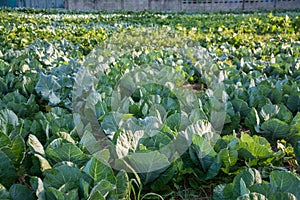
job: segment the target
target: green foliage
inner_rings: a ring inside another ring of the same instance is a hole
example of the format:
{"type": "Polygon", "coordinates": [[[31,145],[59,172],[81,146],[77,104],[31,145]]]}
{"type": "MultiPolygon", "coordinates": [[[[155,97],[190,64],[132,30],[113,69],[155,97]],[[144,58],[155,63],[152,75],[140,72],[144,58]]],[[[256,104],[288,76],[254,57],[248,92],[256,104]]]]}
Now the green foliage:
{"type": "Polygon", "coordinates": [[[284,171],[272,171],[269,177],[269,181],[267,183],[266,181],[262,182],[261,176],[260,172],[254,169],[248,168],[240,172],[234,179],[232,183],[217,186],[214,191],[214,199],[230,199],[234,198],[241,199],[288,199],[293,200],[299,198],[299,190],[295,189],[300,185],[300,180],[298,176],[290,172],[284,171]]]}
{"type": "Polygon", "coordinates": [[[211,13],[207,14],[136,12],[122,12],[114,13],[24,9],[16,10],[0,9],[0,199],[39,199],[43,200],[54,199],[174,199],[182,197],[198,199],[209,196],[213,187],[213,199],[271,199],[300,199],[299,187],[300,183],[299,176],[292,171],[299,172],[300,154],[300,81],[299,12],[290,12],[234,14],[211,13]],[[103,151],[101,144],[109,146],[103,151]]]}

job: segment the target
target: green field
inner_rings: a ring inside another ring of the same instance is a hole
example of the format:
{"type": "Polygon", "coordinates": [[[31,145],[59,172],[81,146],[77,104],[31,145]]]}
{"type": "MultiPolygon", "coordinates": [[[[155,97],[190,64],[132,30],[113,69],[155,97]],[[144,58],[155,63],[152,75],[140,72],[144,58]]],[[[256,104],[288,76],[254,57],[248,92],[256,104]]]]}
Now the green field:
{"type": "Polygon", "coordinates": [[[106,199],[183,199],[246,200],[262,199],[275,200],[300,200],[300,11],[217,13],[125,12],[76,12],[58,10],[0,9],[0,199],[24,200],[37,199],[45,200],[106,199]]]}

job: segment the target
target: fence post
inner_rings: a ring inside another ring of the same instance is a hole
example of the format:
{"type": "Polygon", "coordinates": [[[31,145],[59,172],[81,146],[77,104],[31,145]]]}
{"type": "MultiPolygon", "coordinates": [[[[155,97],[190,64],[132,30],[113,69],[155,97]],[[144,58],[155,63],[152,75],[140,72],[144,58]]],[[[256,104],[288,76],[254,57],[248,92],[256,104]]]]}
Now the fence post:
{"type": "Polygon", "coordinates": [[[274,0],[274,10],[276,10],[277,6],[277,0],[274,0]]]}
{"type": "Polygon", "coordinates": [[[245,8],[245,0],[243,0],[242,6],[242,10],[246,9],[245,8]]]}

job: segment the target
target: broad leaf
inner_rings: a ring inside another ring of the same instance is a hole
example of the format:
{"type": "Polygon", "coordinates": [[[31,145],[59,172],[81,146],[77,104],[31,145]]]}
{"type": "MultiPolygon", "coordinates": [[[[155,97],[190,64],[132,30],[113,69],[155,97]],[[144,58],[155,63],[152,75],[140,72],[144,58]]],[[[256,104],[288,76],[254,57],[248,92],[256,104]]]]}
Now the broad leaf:
{"type": "Polygon", "coordinates": [[[286,103],[287,107],[293,112],[297,112],[300,111],[299,109],[300,107],[300,98],[299,94],[291,94],[288,98],[286,103]]]}
{"type": "Polygon", "coordinates": [[[96,185],[99,181],[103,180],[107,180],[113,184],[117,183],[113,173],[112,169],[109,164],[102,160],[92,157],[87,163],[83,170],[83,171],[91,177],[94,182],[94,185],[96,185]]]}
{"type": "Polygon", "coordinates": [[[249,187],[250,191],[253,192],[259,193],[262,194],[268,198],[269,197],[276,191],[276,188],[273,188],[270,184],[264,183],[259,183],[249,187]]]}
{"type": "Polygon", "coordinates": [[[293,114],[285,105],[281,104],[279,106],[279,111],[277,115],[277,118],[287,123],[290,123],[293,118],[293,114]]]}
{"type": "Polygon", "coordinates": [[[24,159],[26,150],[25,142],[21,135],[19,135],[15,137],[12,141],[11,147],[11,151],[12,151],[15,157],[15,160],[13,162],[14,164],[15,162],[16,166],[20,165],[22,160],[24,159]]]}
{"type": "Polygon", "coordinates": [[[294,146],[294,152],[298,163],[300,163],[300,141],[298,141],[294,146]]]}
{"type": "Polygon", "coordinates": [[[6,154],[1,151],[0,152],[0,183],[4,186],[8,188],[9,188],[14,181],[16,177],[16,170],[12,163],[12,162],[6,155],[6,154]]]}
{"type": "Polygon", "coordinates": [[[79,182],[79,191],[81,199],[88,199],[89,194],[89,190],[90,186],[88,182],[87,183],[84,179],[80,179],[79,182]]]}
{"type": "Polygon", "coordinates": [[[5,109],[0,111],[0,131],[8,135],[12,130],[15,127],[19,124],[19,121],[17,115],[12,111],[8,109],[5,109]]]}
{"type": "Polygon", "coordinates": [[[44,186],[47,187],[53,187],[58,189],[59,188],[64,185],[64,184],[73,182],[76,183],[82,178],[86,180],[87,178],[78,168],[66,165],[60,165],[60,166],[50,169],[44,172],[45,179],[44,180],[44,186]]]}
{"type": "Polygon", "coordinates": [[[46,194],[46,199],[49,200],[59,200],[57,199],[65,200],[64,195],[64,193],[59,191],[58,189],[51,187],[47,187],[46,189],[45,196],[46,194]]]}
{"type": "Polygon", "coordinates": [[[278,139],[285,138],[289,137],[289,134],[290,128],[288,124],[278,119],[274,118],[275,119],[271,119],[265,122],[261,125],[262,133],[268,137],[274,140],[274,139],[278,139]]]}
{"type": "Polygon", "coordinates": [[[250,194],[250,191],[247,187],[243,179],[241,177],[240,182],[240,194],[243,195],[250,194]]]}
{"type": "Polygon", "coordinates": [[[151,184],[151,189],[155,191],[160,191],[163,187],[164,186],[172,179],[175,173],[176,167],[173,165],[169,167],[166,171],[161,174],[159,178],[158,178],[152,183],[151,184]]]}
{"type": "Polygon", "coordinates": [[[254,169],[248,168],[239,173],[234,179],[233,182],[233,188],[235,193],[239,195],[237,196],[244,195],[243,193],[246,189],[244,188],[248,188],[253,185],[257,183],[261,183],[262,181],[261,175],[260,174],[258,170],[254,169]],[[243,180],[243,185],[241,185],[241,180],[243,180]],[[243,190],[240,189],[243,188],[243,190]]]}
{"type": "Polygon", "coordinates": [[[270,183],[272,186],[272,187],[276,188],[278,192],[288,192],[293,194],[298,199],[300,199],[300,192],[299,188],[300,182],[300,178],[297,177],[290,172],[282,171],[272,171],[270,175],[270,183]]]}
{"type": "Polygon", "coordinates": [[[64,195],[66,200],[70,199],[71,200],[80,200],[78,192],[78,191],[77,187],[76,189],[71,190],[65,193],[65,195],[64,195]]]}
{"type": "Polygon", "coordinates": [[[259,162],[264,162],[268,163],[272,161],[273,158],[274,160],[274,154],[272,150],[269,142],[264,138],[259,136],[255,136],[251,137],[250,135],[243,133],[242,132],[241,139],[241,143],[240,141],[239,146],[238,153],[239,151],[239,156],[247,161],[254,161],[254,163],[259,162]]]}
{"type": "Polygon", "coordinates": [[[297,200],[298,198],[294,195],[290,193],[286,192],[277,192],[273,194],[273,195],[268,198],[268,200],[297,200]]]}
{"type": "Polygon", "coordinates": [[[245,119],[243,118],[247,117],[248,113],[250,112],[250,108],[249,108],[247,103],[244,101],[240,99],[235,99],[231,101],[232,104],[234,108],[235,112],[239,112],[242,118],[245,119]]]}
{"type": "Polygon", "coordinates": [[[49,146],[48,147],[46,150],[46,156],[48,157],[55,163],[63,161],[69,161],[77,164],[80,166],[84,165],[88,159],[87,155],[84,154],[75,144],[67,143],[63,143],[57,146],[58,147],[53,148],[49,146]]]}
{"type": "Polygon", "coordinates": [[[149,151],[151,152],[141,153],[137,153],[130,155],[127,157],[131,166],[138,173],[140,173],[141,179],[142,179],[144,183],[148,183],[159,177],[160,173],[162,173],[170,164],[170,163],[164,154],[162,154],[157,151],[149,151]]]}
{"type": "Polygon", "coordinates": [[[120,170],[116,176],[116,191],[117,199],[127,199],[129,192],[130,189],[129,178],[127,174],[124,170],[120,170]]]}
{"type": "Polygon", "coordinates": [[[205,175],[204,179],[208,179],[214,177],[212,176],[216,176],[221,167],[221,165],[218,161],[217,157],[217,153],[214,150],[208,139],[204,138],[204,136],[196,135],[195,135],[193,139],[193,143],[189,150],[190,155],[193,162],[201,167],[205,175]]]}
{"type": "Polygon", "coordinates": [[[46,199],[49,200],[79,200],[78,189],[74,189],[64,193],[64,192],[61,191],[57,189],[52,187],[48,187],[46,190],[46,199]]]}
{"type": "Polygon", "coordinates": [[[58,92],[60,91],[61,87],[59,83],[57,81],[54,75],[46,75],[42,73],[41,72],[39,80],[35,88],[36,92],[41,94],[42,96],[45,100],[49,100],[51,106],[52,105],[56,105],[61,102],[60,96],[58,92]]]}
{"type": "Polygon", "coordinates": [[[234,149],[222,149],[218,154],[218,158],[219,162],[223,164],[225,166],[225,170],[228,174],[229,170],[229,167],[234,166],[238,160],[238,151],[234,149]]]}
{"type": "Polygon", "coordinates": [[[300,113],[299,111],[293,119],[290,125],[291,129],[290,127],[290,134],[289,132],[290,136],[289,140],[294,146],[297,141],[300,141],[300,113]]]}
{"type": "Polygon", "coordinates": [[[89,200],[105,200],[105,198],[101,193],[101,192],[97,190],[93,190],[90,195],[88,199],[89,200]]]}
{"type": "Polygon", "coordinates": [[[9,192],[12,199],[13,200],[33,200],[35,199],[33,194],[31,190],[27,187],[23,185],[19,184],[15,184],[11,186],[9,192]]]}
{"type": "Polygon", "coordinates": [[[3,147],[7,147],[11,145],[11,141],[9,137],[9,136],[2,132],[0,132],[0,149],[3,147]]]}
{"type": "Polygon", "coordinates": [[[90,195],[90,199],[102,199],[102,197],[104,198],[108,196],[109,192],[113,190],[114,188],[114,187],[111,182],[110,182],[106,180],[102,180],[96,184],[92,189],[90,195]]]}

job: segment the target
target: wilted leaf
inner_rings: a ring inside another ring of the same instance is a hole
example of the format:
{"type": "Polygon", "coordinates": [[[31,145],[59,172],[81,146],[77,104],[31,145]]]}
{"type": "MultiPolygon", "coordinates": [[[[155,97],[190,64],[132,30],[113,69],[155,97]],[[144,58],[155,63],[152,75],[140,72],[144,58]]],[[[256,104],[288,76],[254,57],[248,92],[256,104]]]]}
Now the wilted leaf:
{"type": "Polygon", "coordinates": [[[31,185],[35,192],[36,196],[39,200],[46,200],[44,187],[43,183],[41,179],[37,177],[31,177],[30,180],[31,185]]]}
{"type": "Polygon", "coordinates": [[[39,154],[34,154],[35,157],[37,157],[40,163],[40,170],[43,172],[48,169],[51,169],[51,165],[49,163],[44,157],[39,154]]]}
{"type": "Polygon", "coordinates": [[[269,120],[273,118],[279,113],[280,109],[277,105],[269,104],[267,104],[263,106],[261,110],[260,114],[262,117],[264,121],[265,121],[269,120]]]}
{"type": "Polygon", "coordinates": [[[257,110],[255,108],[251,108],[251,110],[245,120],[245,124],[251,131],[251,133],[256,133],[260,132],[259,128],[260,126],[260,120],[257,110]]]}
{"type": "Polygon", "coordinates": [[[31,149],[32,150],[37,153],[43,156],[45,155],[44,147],[43,146],[35,135],[30,134],[28,137],[27,145],[28,143],[28,145],[31,149]]]}

